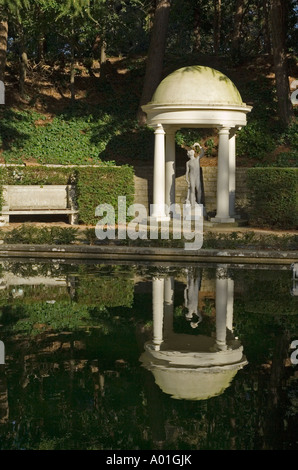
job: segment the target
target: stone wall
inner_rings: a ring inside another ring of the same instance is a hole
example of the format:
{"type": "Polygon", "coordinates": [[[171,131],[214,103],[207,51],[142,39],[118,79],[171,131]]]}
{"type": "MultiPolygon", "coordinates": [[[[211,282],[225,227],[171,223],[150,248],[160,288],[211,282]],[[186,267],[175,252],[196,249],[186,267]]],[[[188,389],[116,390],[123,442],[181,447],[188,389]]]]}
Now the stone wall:
{"type": "MultiPolygon", "coordinates": [[[[152,204],[153,174],[153,167],[144,167],[140,168],[136,168],[135,181],[135,202],[142,204],[148,209],[148,201],[152,204]]],[[[207,212],[216,211],[217,176],[217,167],[203,167],[203,179],[205,199],[205,205],[207,212]]],[[[236,168],[236,208],[244,208],[247,204],[246,168],[236,168]]],[[[185,168],[177,168],[176,175],[176,202],[180,204],[184,204],[187,193],[187,184],[185,180],[185,168]]]]}

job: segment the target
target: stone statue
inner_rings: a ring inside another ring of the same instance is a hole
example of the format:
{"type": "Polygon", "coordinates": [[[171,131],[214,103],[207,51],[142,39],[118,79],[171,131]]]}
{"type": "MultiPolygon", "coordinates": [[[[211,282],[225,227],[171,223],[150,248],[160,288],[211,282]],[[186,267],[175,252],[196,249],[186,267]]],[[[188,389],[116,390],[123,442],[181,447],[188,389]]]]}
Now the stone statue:
{"type": "Polygon", "coordinates": [[[186,180],[188,184],[188,192],[187,196],[186,203],[189,203],[193,208],[197,204],[201,204],[202,194],[201,182],[200,171],[200,160],[204,154],[204,150],[199,143],[195,143],[190,150],[187,151],[187,155],[189,159],[186,165],[186,180]],[[200,149],[200,153],[196,158],[194,149],[197,145],[200,149]]]}

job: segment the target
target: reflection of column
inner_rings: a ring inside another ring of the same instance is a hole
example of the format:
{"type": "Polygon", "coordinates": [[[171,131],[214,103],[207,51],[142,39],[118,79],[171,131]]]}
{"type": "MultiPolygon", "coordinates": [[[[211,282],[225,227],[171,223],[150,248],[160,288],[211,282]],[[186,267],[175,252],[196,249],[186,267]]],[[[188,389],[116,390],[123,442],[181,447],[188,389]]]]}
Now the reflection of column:
{"type": "Polygon", "coordinates": [[[223,223],[228,222],[234,222],[234,219],[230,217],[229,210],[229,128],[221,128],[219,131],[218,163],[217,180],[217,213],[215,218],[210,221],[223,223]]]}
{"type": "Polygon", "coordinates": [[[217,269],[216,286],[216,343],[220,350],[224,350],[227,348],[226,343],[226,336],[227,314],[227,309],[228,291],[227,287],[228,283],[228,280],[225,276],[225,269],[217,269]]]}
{"type": "Polygon", "coordinates": [[[175,203],[175,129],[171,128],[166,130],[166,139],[165,162],[165,202],[169,208],[170,205],[175,203]]]}
{"type": "Polygon", "coordinates": [[[164,279],[164,327],[163,332],[164,330],[164,336],[165,340],[169,335],[170,336],[173,331],[173,325],[174,303],[174,277],[170,276],[164,279]]]}
{"type": "Polygon", "coordinates": [[[228,330],[233,331],[233,311],[234,291],[234,281],[228,277],[227,282],[227,318],[226,325],[228,330]]]}
{"type": "Polygon", "coordinates": [[[153,284],[152,289],[153,314],[153,344],[155,350],[159,350],[160,346],[163,341],[163,321],[164,299],[164,279],[157,278],[153,278],[152,283],[153,284]]]}
{"type": "Polygon", "coordinates": [[[154,161],[153,186],[153,213],[150,215],[158,221],[164,220],[168,220],[165,211],[165,132],[162,125],[158,124],[155,133],[154,161]]]}

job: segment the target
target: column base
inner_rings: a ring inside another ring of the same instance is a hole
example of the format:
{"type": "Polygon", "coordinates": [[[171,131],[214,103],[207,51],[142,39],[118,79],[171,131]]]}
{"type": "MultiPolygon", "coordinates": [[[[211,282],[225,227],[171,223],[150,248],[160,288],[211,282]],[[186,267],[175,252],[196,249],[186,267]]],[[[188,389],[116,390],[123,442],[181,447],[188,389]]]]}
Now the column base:
{"type": "Polygon", "coordinates": [[[235,223],[235,218],[227,217],[228,218],[221,217],[217,217],[217,216],[215,217],[210,219],[211,222],[216,223],[235,223]]]}

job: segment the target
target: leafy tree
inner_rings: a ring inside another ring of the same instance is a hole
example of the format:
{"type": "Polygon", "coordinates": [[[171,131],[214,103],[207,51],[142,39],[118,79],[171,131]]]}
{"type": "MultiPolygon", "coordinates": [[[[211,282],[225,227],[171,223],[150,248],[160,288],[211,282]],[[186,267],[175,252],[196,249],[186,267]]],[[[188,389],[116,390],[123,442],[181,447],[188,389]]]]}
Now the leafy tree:
{"type": "Polygon", "coordinates": [[[0,80],[4,81],[6,62],[7,49],[8,29],[8,18],[15,17],[19,19],[20,11],[24,8],[28,8],[29,4],[29,0],[0,0],[0,80]]]}

